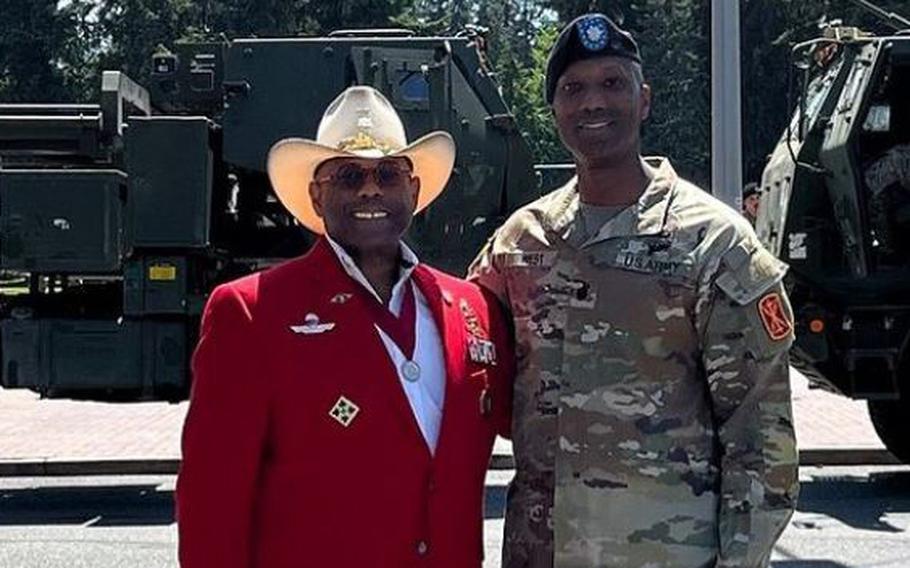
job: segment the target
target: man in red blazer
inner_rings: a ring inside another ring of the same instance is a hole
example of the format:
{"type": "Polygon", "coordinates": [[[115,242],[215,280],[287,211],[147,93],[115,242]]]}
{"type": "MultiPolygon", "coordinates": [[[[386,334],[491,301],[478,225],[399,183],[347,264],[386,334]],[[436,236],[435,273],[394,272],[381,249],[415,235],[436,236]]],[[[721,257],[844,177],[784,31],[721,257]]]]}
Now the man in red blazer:
{"type": "Polygon", "coordinates": [[[289,139],[278,142],[268,156],[268,173],[278,197],[302,224],[322,236],[307,255],[216,288],[203,315],[200,341],[193,358],[193,389],[183,435],[183,461],[176,486],[180,564],[185,568],[480,567],[483,554],[483,496],[485,476],[495,434],[508,432],[513,363],[509,336],[495,300],[476,286],[423,265],[400,239],[415,212],[427,206],[444,188],[454,163],[454,142],[446,133],[434,132],[409,145],[397,113],[380,93],[368,87],[351,87],[328,106],[315,141],[289,139]]]}

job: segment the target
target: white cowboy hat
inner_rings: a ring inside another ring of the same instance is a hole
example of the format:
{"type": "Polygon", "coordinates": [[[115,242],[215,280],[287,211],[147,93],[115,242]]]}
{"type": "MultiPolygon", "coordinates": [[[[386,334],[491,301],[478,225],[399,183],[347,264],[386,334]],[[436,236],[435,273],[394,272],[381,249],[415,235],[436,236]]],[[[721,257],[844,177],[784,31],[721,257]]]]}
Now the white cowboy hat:
{"type": "Polygon", "coordinates": [[[379,91],[367,86],[354,86],[345,90],[328,106],[319,124],[315,141],[298,138],[281,139],[271,147],[267,160],[267,170],[272,186],[283,205],[308,229],[318,234],[325,233],[323,221],[314,210],[309,193],[309,185],[319,164],[329,159],[342,157],[381,158],[390,156],[410,158],[415,176],[421,180],[415,213],[429,205],[443,190],[451,174],[455,157],[455,145],[451,135],[441,131],[431,132],[408,145],[401,119],[390,103],[379,91]]]}

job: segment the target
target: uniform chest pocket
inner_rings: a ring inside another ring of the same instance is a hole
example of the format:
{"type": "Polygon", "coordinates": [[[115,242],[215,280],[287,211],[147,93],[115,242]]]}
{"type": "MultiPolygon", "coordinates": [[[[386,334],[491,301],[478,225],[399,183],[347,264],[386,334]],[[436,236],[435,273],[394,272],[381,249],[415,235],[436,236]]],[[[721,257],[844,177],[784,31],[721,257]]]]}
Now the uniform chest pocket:
{"type": "Polygon", "coordinates": [[[506,276],[506,283],[510,306],[513,316],[517,318],[527,317],[540,311],[552,303],[549,293],[551,286],[552,272],[557,262],[557,251],[543,251],[541,252],[518,252],[500,253],[495,255],[494,261],[499,268],[506,276]]]}
{"type": "Polygon", "coordinates": [[[697,298],[697,275],[695,262],[686,254],[671,247],[653,246],[653,242],[641,240],[627,241],[618,240],[589,251],[589,274],[596,296],[596,311],[611,315],[614,323],[635,334],[649,334],[656,330],[680,332],[689,330],[697,298]]]}
{"type": "Polygon", "coordinates": [[[625,239],[610,243],[591,251],[590,256],[591,263],[598,269],[610,268],[638,274],[665,286],[695,289],[697,276],[695,262],[686,252],[675,249],[663,238],[648,238],[646,239],[625,239]]]}

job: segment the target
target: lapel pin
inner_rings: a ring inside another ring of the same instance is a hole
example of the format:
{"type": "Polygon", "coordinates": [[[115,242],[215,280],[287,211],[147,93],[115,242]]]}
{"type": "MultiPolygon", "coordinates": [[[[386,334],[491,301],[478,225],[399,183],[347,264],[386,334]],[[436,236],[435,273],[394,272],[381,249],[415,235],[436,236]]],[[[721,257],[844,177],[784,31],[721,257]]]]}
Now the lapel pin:
{"type": "Polygon", "coordinates": [[[496,355],[495,344],[491,341],[487,339],[471,336],[468,340],[468,350],[471,361],[481,364],[495,366],[496,364],[496,355]]]}
{"type": "Polygon", "coordinates": [[[480,406],[480,414],[483,416],[488,416],[492,414],[492,397],[490,393],[489,388],[484,388],[480,396],[479,404],[480,406]]]}
{"type": "Polygon", "coordinates": [[[341,395],[329,412],[330,417],[346,428],[350,426],[350,425],[358,414],[360,409],[357,405],[347,398],[341,395]]]}
{"type": "Polygon", "coordinates": [[[461,312],[464,320],[466,329],[472,337],[483,339],[487,337],[486,333],[482,326],[478,317],[472,306],[465,299],[461,299],[459,306],[461,312]]]}
{"type": "Polygon", "coordinates": [[[350,300],[353,294],[349,293],[338,293],[331,298],[330,302],[333,304],[343,304],[350,300]]]}
{"type": "Polygon", "coordinates": [[[472,306],[463,298],[459,304],[464,320],[466,329],[469,335],[468,340],[468,351],[471,361],[481,364],[488,365],[496,365],[496,355],[495,344],[489,338],[472,306]]]}
{"type": "Polygon", "coordinates": [[[320,334],[332,330],[335,326],[334,322],[321,323],[318,316],[314,313],[309,313],[305,316],[303,325],[291,325],[290,328],[294,333],[309,335],[314,334],[320,334]]]}
{"type": "Polygon", "coordinates": [[[470,380],[475,381],[481,381],[483,385],[482,391],[479,398],[479,408],[481,416],[489,416],[492,412],[492,396],[489,384],[489,376],[486,369],[480,370],[470,374],[470,380]]]}

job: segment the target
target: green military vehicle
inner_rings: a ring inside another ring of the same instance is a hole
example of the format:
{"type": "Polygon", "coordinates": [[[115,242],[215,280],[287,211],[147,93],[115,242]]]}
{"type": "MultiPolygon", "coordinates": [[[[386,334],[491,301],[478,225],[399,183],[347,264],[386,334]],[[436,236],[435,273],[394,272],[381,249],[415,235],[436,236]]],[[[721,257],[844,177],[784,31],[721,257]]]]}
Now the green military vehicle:
{"type": "Polygon", "coordinates": [[[453,133],[459,153],[447,192],[416,219],[408,238],[424,260],[459,274],[506,214],[537,195],[530,152],[501,96],[475,34],[421,38],[400,29],[337,32],[322,38],[240,39],[223,43],[186,43],[154,54],[152,81],[145,89],[120,72],[104,72],[99,104],[0,104],[0,267],[8,281],[0,292],[0,347],[2,351],[2,387],[31,389],[45,396],[121,400],[178,400],[188,395],[190,357],[206,295],[216,284],[303,253],[314,240],[283,208],[271,191],[265,170],[266,153],[274,142],[289,135],[314,138],[319,119],[329,102],[348,85],[365,84],[381,89],[399,110],[410,140],[437,128],[453,133]]]}
{"type": "MultiPolygon", "coordinates": [[[[856,399],[867,399],[872,422],[887,448],[902,461],[910,463],[910,301],[910,59],[910,36],[905,31],[884,37],[837,25],[826,28],[822,37],[794,47],[795,65],[804,72],[798,108],[762,175],[762,205],[755,228],[766,246],[791,266],[788,278],[798,331],[791,361],[815,384],[856,399]]],[[[910,21],[888,14],[895,27],[910,29],[910,21]]]]}

